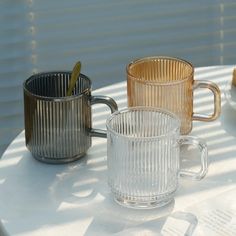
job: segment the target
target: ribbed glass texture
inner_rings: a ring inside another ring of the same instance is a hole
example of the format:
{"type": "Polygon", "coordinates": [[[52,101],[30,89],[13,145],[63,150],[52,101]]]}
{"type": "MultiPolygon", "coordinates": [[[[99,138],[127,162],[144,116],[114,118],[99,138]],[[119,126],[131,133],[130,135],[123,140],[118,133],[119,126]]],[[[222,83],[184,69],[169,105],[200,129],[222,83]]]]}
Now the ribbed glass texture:
{"type": "Polygon", "coordinates": [[[127,109],[113,114],[111,118],[107,120],[107,145],[108,167],[108,183],[115,197],[116,201],[127,206],[138,208],[150,208],[167,204],[172,199],[178,184],[179,154],[179,147],[177,143],[177,139],[179,135],[180,123],[176,117],[167,111],[148,108],[139,108],[127,109]]]}
{"type": "Polygon", "coordinates": [[[54,163],[67,162],[78,159],[80,156],[84,155],[91,144],[91,139],[88,131],[91,129],[91,106],[89,105],[90,87],[90,80],[82,74],[78,79],[72,96],[66,97],[66,93],[70,78],[70,73],[64,72],[63,73],[57,72],[54,73],[44,73],[31,76],[24,84],[24,97],[25,119],[25,129],[26,145],[36,159],[46,162],[50,162],[54,163]]]}
{"type": "Polygon", "coordinates": [[[149,57],[137,60],[131,63],[127,67],[127,84],[128,106],[152,106],[169,110],[176,114],[181,120],[181,133],[186,134],[190,132],[192,128],[193,100],[193,68],[191,64],[183,60],[174,58],[164,57],[149,57]]]}

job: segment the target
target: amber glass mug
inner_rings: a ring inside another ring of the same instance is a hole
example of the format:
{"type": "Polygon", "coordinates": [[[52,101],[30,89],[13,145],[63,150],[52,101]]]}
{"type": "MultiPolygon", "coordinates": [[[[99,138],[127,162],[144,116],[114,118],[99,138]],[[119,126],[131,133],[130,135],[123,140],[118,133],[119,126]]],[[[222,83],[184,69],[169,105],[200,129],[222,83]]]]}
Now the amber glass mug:
{"type": "Polygon", "coordinates": [[[181,59],[169,57],[146,57],[134,61],[127,65],[126,69],[127,73],[127,87],[128,105],[129,107],[138,106],[149,106],[167,109],[176,114],[181,119],[181,134],[188,134],[192,129],[192,120],[207,121],[213,121],[220,115],[221,107],[221,97],[219,87],[213,82],[202,80],[200,81],[194,80],[194,68],[192,64],[187,61],[181,59]],[[207,88],[211,90],[214,96],[214,111],[211,115],[197,114],[193,113],[193,90],[198,88],[207,88]]]}

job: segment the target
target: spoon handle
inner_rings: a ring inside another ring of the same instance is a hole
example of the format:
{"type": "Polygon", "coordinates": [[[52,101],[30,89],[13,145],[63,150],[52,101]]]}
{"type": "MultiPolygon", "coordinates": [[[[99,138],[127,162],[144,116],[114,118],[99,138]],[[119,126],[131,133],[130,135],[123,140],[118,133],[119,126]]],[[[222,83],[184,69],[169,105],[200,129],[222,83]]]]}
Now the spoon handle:
{"type": "Polygon", "coordinates": [[[68,88],[66,96],[71,96],[72,94],[72,92],[74,88],[78,77],[80,73],[81,67],[81,63],[79,60],[75,65],[72,72],[71,77],[68,88]]]}

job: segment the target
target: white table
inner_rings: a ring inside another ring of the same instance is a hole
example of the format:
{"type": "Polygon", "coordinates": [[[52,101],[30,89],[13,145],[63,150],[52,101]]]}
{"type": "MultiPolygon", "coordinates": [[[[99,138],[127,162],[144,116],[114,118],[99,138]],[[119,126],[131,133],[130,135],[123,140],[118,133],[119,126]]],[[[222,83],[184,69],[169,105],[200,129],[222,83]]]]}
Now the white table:
{"type": "MultiPolygon", "coordinates": [[[[109,235],[146,235],[157,235],[158,231],[165,235],[183,235],[182,231],[189,227],[188,221],[195,223],[198,219],[198,225],[193,227],[193,235],[216,235],[220,232],[224,235],[236,235],[236,202],[232,199],[236,199],[236,112],[225,101],[223,92],[226,81],[232,78],[232,66],[218,66],[212,67],[196,68],[195,79],[201,79],[212,80],[220,86],[222,93],[222,113],[219,119],[211,123],[199,122],[194,122],[192,134],[205,139],[209,149],[209,157],[211,164],[206,178],[199,182],[193,182],[189,180],[181,180],[174,202],[163,209],[141,210],[133,210],[122,207],[113,201],[111,194],[106,182],[106,139],[93,138],[93,145],[89,150],[86,157],[76,162],[63,165],[54,165],[46,164],[36,161],[26,149],[24,139],[24,131],[14,139],[3,155],[0,161],[0,217],[2,226],[9,235],[40,236],[109,235]],[[182,215],[184,211],[184,217],[188,220],[184,221],[182,215]]],[[[126,106],[126,81],[96,90],[93,94],[101,94],[111,96],[117,101],[119,108],[126,106]]],[[[212,108],[211,104],[212,96],[205,90],[197,90],[195,94],[195,111],[210,113],[212,108]]],[[[104,127],[105,119],[109,112],[101,104],[94,107],[94,127],[104,127]]],[[[192,164],[196,160],[192,156],[192,164]]]]}

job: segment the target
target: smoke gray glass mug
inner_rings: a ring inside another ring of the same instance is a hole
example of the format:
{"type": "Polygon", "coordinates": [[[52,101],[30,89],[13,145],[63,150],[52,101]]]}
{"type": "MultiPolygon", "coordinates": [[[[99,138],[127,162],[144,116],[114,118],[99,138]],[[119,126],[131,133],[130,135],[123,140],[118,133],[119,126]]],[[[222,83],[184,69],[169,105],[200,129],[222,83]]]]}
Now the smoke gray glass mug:
{"type": "Polygon", "coordinates": [[[181,122],[177,116],[167,110],[149,107],[132,107],[113,113],[107,120],[107,152],[108,174],[108,183],[115,200],[122,205],[133,208],[151,208],[164,206],[173,200],[176,191],[178,187],[178,182],[179,176],[189,178],[195,180],[200,180],[206,175],[208,167],[208,161],[207,146],[205,142],[199,138],[185,135],[181,137],[180,132],[181,122]],[[199,158],[201,162],[201,166],[200,170],[180,169],[180,147],[183,145],[192,145],[198,148],[200,153],[199,158]]]}
{"type": "Polygon", "coordinates": [[[91,81],[86,75],[80,74],[75,86],[72,96],[66,96],[67,90],[71,76],[71,72],[46,72],[33,75],[23,83],[24,97],[25,138],[26,146],[35,158],[40,161],[48,163],[65,163],[77,160],[86,154],[86,152],[91,145],[91,137],[106,137],[106,130],[92,129],[91,105],[98,103],[106,104],[113,112],[117,110],[117,104],[112,98],[105,96],[91,96],[91,81]]]}

